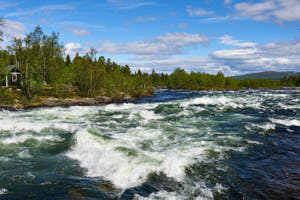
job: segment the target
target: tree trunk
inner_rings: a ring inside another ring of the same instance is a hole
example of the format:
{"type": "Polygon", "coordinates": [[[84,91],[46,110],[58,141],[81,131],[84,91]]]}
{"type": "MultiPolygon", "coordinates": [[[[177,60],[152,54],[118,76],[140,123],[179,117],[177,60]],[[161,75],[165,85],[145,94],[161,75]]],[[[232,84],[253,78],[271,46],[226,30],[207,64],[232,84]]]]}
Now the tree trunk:
{"type": "Polygon", "coordinates": [[[31,97],[30,87],[30,83],[28,75],[28,62],[26,62],[26,93],[28,98],[30,99],[31,97]]]}

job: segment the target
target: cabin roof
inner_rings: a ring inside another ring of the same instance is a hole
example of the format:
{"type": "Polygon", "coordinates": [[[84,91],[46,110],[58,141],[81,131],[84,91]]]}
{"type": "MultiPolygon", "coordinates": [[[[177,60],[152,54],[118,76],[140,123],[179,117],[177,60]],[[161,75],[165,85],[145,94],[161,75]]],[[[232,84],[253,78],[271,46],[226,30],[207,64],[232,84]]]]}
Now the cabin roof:
{"type": "Polygon", "coordinates": [[[20,71],[16,66],[12,68],[11,72],[15,72],[13,73],[17,72],[15,73],[20,73],[20,71]]]}
{"type": "Polygon", "coordinates": [[[14,72],[15,73],[20,73],[20,71],[17,67],[16,65],[10,65],[5,67],[9,70],[10,73],[14,72]]]}
{"type": "Polygon", "coordinates": [[[17,66],[15,65],[9,65],[5,67],[9,69],[11,70],[17,66]]]}

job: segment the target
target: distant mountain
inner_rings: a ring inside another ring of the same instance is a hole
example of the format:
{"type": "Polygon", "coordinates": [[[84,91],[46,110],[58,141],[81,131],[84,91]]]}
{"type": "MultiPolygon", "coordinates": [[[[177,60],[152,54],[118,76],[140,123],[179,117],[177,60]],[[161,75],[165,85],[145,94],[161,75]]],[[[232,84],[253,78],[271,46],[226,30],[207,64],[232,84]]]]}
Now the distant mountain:
{"type": "Polygon", "coordinates": [[[231,77],[236,80],[248,79],[250,78],[255,79],[253,78],[260,79],[265,79],[280,80],[281,78],[293,76],[298,75],[300,75],[300,72],[282,72],[271,71],[267,71],[263,72],[253,73],[247,74],[236,76],[231,77]]]}

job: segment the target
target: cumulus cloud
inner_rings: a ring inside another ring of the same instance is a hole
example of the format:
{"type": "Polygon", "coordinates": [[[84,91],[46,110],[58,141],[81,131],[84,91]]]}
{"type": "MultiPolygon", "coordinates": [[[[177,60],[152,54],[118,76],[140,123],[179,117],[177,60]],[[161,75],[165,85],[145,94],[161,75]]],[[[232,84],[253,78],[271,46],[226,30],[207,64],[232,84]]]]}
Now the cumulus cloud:
{"type": "Polygon", "coordinates": [[[205,35],[195,34],[191,34],[179,32],[177,33],[170,33],[160,36],[158,36],[151,40],[147,41],[142,41],[126,43],[116,43],[109,41],[100,41],[100,47],[98,51],[103,53],[120,54],[131,54],[142,57],[141,56],[145,57],[154,56],[157,58],[162,57],[179,54],[182,54],[185,47],[195,46],[201,44],[205,46],[209,45],[209,40],[205,35]]]}
{"type": "Polygon", "coordinates": [[[82,47],[80,43],[72,42],[70,42],[66,44],[65,47],[65,53],[70,55],[73,56],[77,54],[75,53],[83,54],[87,52],[88,50],[87,48],[83,47],[82,47]]]}
{"type": "Polygon", "coordinates": [[[264,1],[256,3],[245,3],[247,2],[238,3],[234,6],[239,15],[243,17],[248,17],[253,19],[257,21],[277,21],[275,22],[295,21],[300,20],[300,1],[298,0],[264,0],[264,1]]]}
{"type": "Polygon", "coordinates": [[[197,8],[193,9],[192,8],[188,6],[187,9],[187,13],[188,11],[189,16],[200,16],[211,15],[215,13],[212,11],[208,11],[201,8],[197,8]]]}
{"type": "Polygon", "coordinates": [[[130,63],[129,64],[136,67],[136,69],[140,68],[149,72],[154,69],[158,72],[170,73],[174,71],[175,68],[180,67],[188,71],[197,71],[215,74],[219,71],[223,72],[228,76],[236,75],[246,73],[272,70],[277,71],[299,71],[300,67],[300,59],[298,55],[300,54],[300,41],[292,41],[288,42],[283,42],[270,43],[249,47],[237,47],[233,49],[220,50],[212,52],[206,57],[171,57],[163,59],[155,59],[148,61],[143,60],[130,63]]]}
{"type": "Polygon", "coordinates": [[[255,43],[249,42],[244,42],[239,40],[235,40],[232,38],[233,37],[229,35],[225,35],[217,38],[220,39],[220,43],[227,45],[235,46],[240,47],[251,47],[256,45],[255,43]]]}
{"type": "MultiPolygon", "coordinates": [[[[216,74],[219,70],[220,71],[224,72],[226,75],[230,76],[239,74],[240,72],[232,69],[230,66],[224,65],[220,62],[218,60],[214,60],[209,57],[188,57],[182,58],[176,57],[178,58],[169,58],[158,60],[146,61],[127,63],[131,66],[133,66],[133,70],[141,69],[142,70],[150,73],[153,68],[156,72],[163,73],[172,73],[175,69],[179,67],[184,69],[189,72],[193,71],[196,72],[203,72],[212,74],[216,74]]],[[[121,63],[124,64],[126,63],[121,63]]]]}
{"type": "Polygon", "coordinates": [[[244,46],[234,45],[234,49],[225,49],[212,52],[207,56],[199,57],[180,57],[172,56],[160,59],[154,56],[145,57],[141,54],[140,60],[133,61],[129,64],[137,69],[142,69],[149,72],[154,69],[158,72],[170,73],[174,71],[175,68],[180,67],[188,71],[197,71],[215,74],[219,71],[223,71],[228,76],[236,75],[245,73],[274,70],[275,71],[299,71],[300,67],[300,41],[280,41],[266,44],[257,44],[254,46],[244,46]]]}
{"type": "Polygon", "coordinates": [[[246,16],[256,16],[262,14],[264,14],[264,12],[272,10],[276,8],[275,3],[274,5],[273,1],[265,1],[267,2],[256,3],[250,4],[252,3],[244,3],[246,2],[236,4],[235,7],[235,9],[241,14],[239,15],[246,16]]]}
{"type": "Polygon", "coordinates": [[[292,41],[288,42],[283,40],[282,42],[270,43],[248,47],[238,47],[234,49],[216,51],[211,53],[210,56],[213,60],[215,60],[229,66],[233,69],[240,71],[263,71],[267,70],[286,71],[299,71],[300,65],[300,59],[298,55],[300,54],[300,41],[292,41]]]}
{"type": "Polygon", "coordinates": [[[25,35],[26,28],[24,24],[20,22],[11,20],[5,20],[7,19],[3,20],[3,26],[0,26],[0,31],[2,31],[4,36],[4,40],[1,44],[2,48],[9,44],[9,42],[13,40],[14,38],[18,38],[22,39],[26,36],[25,35]]]}

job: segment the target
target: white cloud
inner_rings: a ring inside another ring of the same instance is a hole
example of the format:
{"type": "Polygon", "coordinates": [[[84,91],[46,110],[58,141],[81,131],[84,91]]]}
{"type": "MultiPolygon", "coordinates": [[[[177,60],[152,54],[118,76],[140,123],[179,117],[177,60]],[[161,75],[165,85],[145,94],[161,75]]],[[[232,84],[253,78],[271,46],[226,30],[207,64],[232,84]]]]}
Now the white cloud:
{"type": "Polygon", "coordinates": [[[200,22],[207,23],[214,23],[223,22],[231,20],[235,20],[239,19],[239,17],[225,16],[215,16],[217,17],[212,17],[201,19],[200,22]]]}
{"type": "Polygon", "coordinates": [[[273,21],[278,22],[291,21],[295,21],[300,20],[300,1],[298,0],[264,0],[263,2],[253,3],[245,3],[247,2],[237,3],[235,6],[236,11],[237,11],[239,16],[252,18],[253,20],[260,21],[273,21]]]}
{"type": "Polygon", "coordinates": [[[69,30],[71,31],[73,35],[80,36],[85,36],[90,35],[90,31],[86,29],[82,28],[73,28],[69,30]]]}
{"type": "Polygon", "coordinates": [[[160,36],[156,37],[156,39],[158,42],[162,42],[167,44],[169,45],[182,46],[186,46],[200,44],[200,43],[205,46],[207,46],[209,42],[208,38],[206,36],[198,34],[191,34],[180,32],[176,33],[170,33],[160,36]]]}
{"type": "Polygon", "coordinates": [[[278,58],[276,60],[279,64],[284,65],[291,64],[291,63],[290,59],[282,57],[278,58]]]}
{"type": "Polygon", "coordinates": [[[249,42],[244,42],[239,40],[235,40],[231,37],[233,36],[225,35],[221,37],[219,37],[217,38],[221,40],[220,43],[227,45],[235,46],[240,47],[251,47],[256,45],[255,43],[249,42]]]}
{"type": "Polygon", "coordinates": [[[141,17],[137,17],[135,21],[138,22],[151,22],[159,20],[157,19],[159,18],[151,17],[143,17],[139,16],[141,17]]]}
{"type": "Polygon", "coordinates": [[[1,44],[2,48],[9,44],[14,38],[18,38],[22,39],[26,36],[25,35],[26,28],[24,24],[20,22],[11,20],[6,20],[6,19],[2,22],[4,22],[3,26],[0,26],[0,31],[3,31],[4,36],[4,40],[1,44]]]}
{"type": "Polygon", "coordinates": [[[241,14],[239,15],[246,16],[255,16],[264,13],[265,11],[269,11],[274,9],[276,8],[274,3],[272,2],[274,1],[265,1],[267,2],[257,3],[252,3],[254,4],[248,3],[244,3],[246,2],[236,4],[235,7],[235,9],[241,14]]]}
{"type": "Polygon", "coordinates": [[[76,21],[64,21],[59,23],[63,28],[65,30],[70,31],[73,35],[83,37],[83,36],[87,36],[91,34],[90,28],[91,29],[104,29],[104,27],[100,25],[89,24],[84,22],[76,21]]]}
{"type": "Polygon", "coordinates": [[[104,29],[104,26],[92,24],[84,23],[86,22],[76,21],[63,21],[58,24],[62,25],[64,28],[73,27],[82,27],[86,28],[99,29],[104,29]]]}
{"type": "Polygon", "coordinates": [[[55,11],[60,11],[73,10],[75,9],[74,6],[70,5],[65,5],[61,4],[63,5],[49,5],[45,6],[30,10],[20,11],[15,12],[4,15],[6,17],[13,17],[22,16],[38,14],[40,13],[45,14],[50,14],[55,11]]]}
{"type": "Polygon", "coordinates": [[[87,48],[83,47],[82,47],[80,43],[72,42],[70,42],[66,44],[65,47],[65,53],[70,55],[73,56],[77,54],[75,53],[83,54],[87,52],[88,50],[87,48]]]}
{"type": "Polygon", "coordinates": [[[147,1],[131,0],[107,0],[107,2],[111,3],[116,6],[119,10],[126,10],[133,9],[146,6],[152,6],[156,5],[156,3],[151,1],[147,1]]]}
{"type": "MultiPolygon", "coordinates": [[[[146,61],[127,63],[131,66],[133,66],[133,70],[141,69],[147,72],[151,72],[152,69],[155,69],[155,71],[161,73],[161,72],[166,73],[172,73],[175,69],[179,67],[184,69],[189,72],[191,71],[198,72],[203,72],[208,73],[215,74],[219,71],[223,71],[226,75],[235,75],[240,73],[239,71],[233,70],[230,66],[224,65],[220,62],[216,60],[214,60],[208,57],[187,57],[183,58],[171,58],[156,60],[146,61]]],[[[126,63],[121,63],[124,64],[126,63]]]]}
{"type": "Polygon", "coordinates": [[[300,20],[300,1],[298,0],[286,0],[282,1],[279,1],[279,8],[273,11],[272,14],[274,16],[278,19],[282,21],[293,21],[300,20]]]}
{"type": "Polygon", "coordinates": [[[156,56],[156,58],[162,57],[179,54],[182,54],[185,47],[194,46],[201,44],[205,46],[209,45],[209,41],[206,36],[198,34],[192,34],[184,33],[178,32],[180,33],[171,33],[160,36],[158,36],[151,40],[147,41],[142,41],[126,43],[116,43],[109,41],[100,41],[100,47],[98,51],[103,53],[120,54],[132,54],[138,56],[148,56],[146,57],[152,56],[156,56]]]}
{"type": "Polygon", "coordinates": [[[299,71],[300,67],[300,59],[298,55],[300,55],[300,41],[292,41],[290,42],[281,42],[271,43],[249,47],[238,47],[234,49],[216,51],[211,53],[210,56],[213,60],[218,61],[224,64],[229,66],[233,69],[239,71],[246,71],[244,70],[253,71],[264,71],[268,70],[285,71],[299,71]]]}
{"type": "Polygon", "coordinates": [[[215,74],[219,71],[223,71],[228,76],[251,72],[255,72],[272,70],[277,71],[299,71],[300,67],[300,41],[294,41],[286,42],[280,42],[270,43],[248,47],[237,47],[233,49],[220,50],[212,52],[208,57],[174,57],[174,56],[162,59],[157,59],[154,57],[148,61],[143,60],[127,63],[137,68],[141,68],[149,72],[154,69],[158,72],[164,72],[171,73],[175,68],[180,67],[185,69],[188,71],[198,71],[215,74]]]}
{"type": "Polygon", "coordinates": [[[211,53],[212,57],[216,58],[217,59],[224,59],[241,60],[255,58],[256,58],[256,49],[250,48],[252,49],[247,48],[245,49],[241,49],[223,50],[219,50],[211,53]]]}
{"type": "MultiPolygon", "coordinates": [[[[205,72],[215,74],[219,71],[221,71],[228,76],[251,72],[266,71],[270,70],[279,71],[299,71],[300,67],[300,41],[284,41],[252,46],[245,45],[233,45],[234,49],[225,49],[212,52],[207,56],[180,56],[183,47],[197,44],[201,44],[201,37],[195,36],[191,37],[190,34],[180,33],[159,36],[150,41],[145,41],[125,43],[102,42],[98,52],[103,53],[134,55],[134,57],[128,57],[129,61],[117,62],[121,64],[128,64],[135,70],[140,69],[149,73],[153,69],[158,72],[171,73],[178,67],[183,68],[188,71],[205,72]]],[[[78,43],[68,43],[65,48],[67,53],[73,55],[77,52],[82,54],[87,52],[89,48],[84,48],[78,43]]]]}
{"type": "Polygon", "coordinates": [[[224,0],[225,5],[226,4],[229,4],[233,2],[233,0],[224,0]]]}
{"type": "Polygon", "coordinates": [[[188,6],[187,9],[187,13],[188,11],[189,16],[200,16],[211,15],[215,13],[212,11],[208,11],[201,8],[192,9],[192,8],[188,6]]]}
{"type": "Polygon", "coordinates": [[[65,27],[66,30],[70,31],[73,35],[83,37],[83,36],[87,36],[90,35],[90,31],[88,29],[77,27],[65,27]]]}

